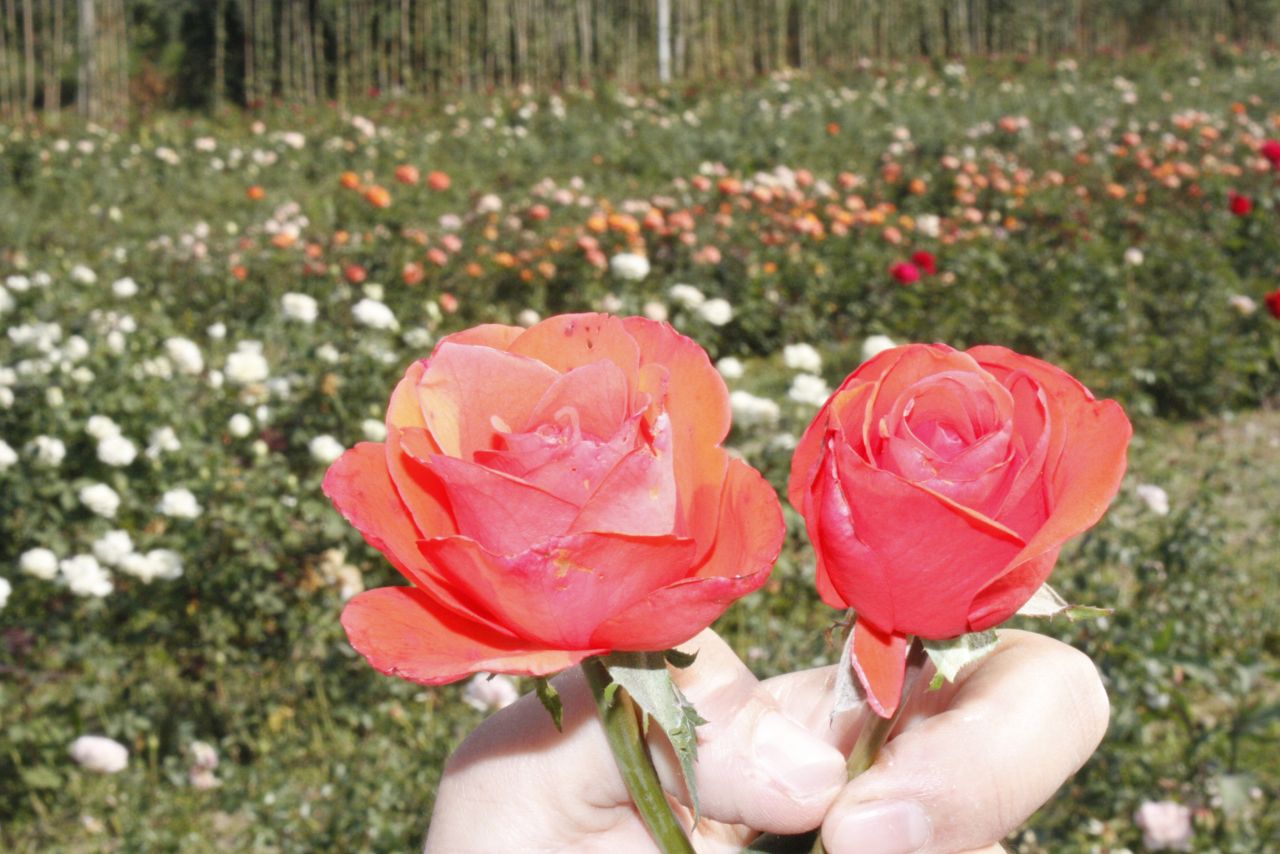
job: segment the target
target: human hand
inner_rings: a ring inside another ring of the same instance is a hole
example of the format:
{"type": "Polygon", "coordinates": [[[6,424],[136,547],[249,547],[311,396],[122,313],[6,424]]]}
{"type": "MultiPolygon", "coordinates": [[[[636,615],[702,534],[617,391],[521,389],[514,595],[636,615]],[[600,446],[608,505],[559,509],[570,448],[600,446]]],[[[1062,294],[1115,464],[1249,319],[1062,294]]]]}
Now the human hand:
{"type": "MultiPolygon", "coordinates": [[[[831,718],[833,667],[802,671],[759,682],[720,638],[708,629],[681,648],[699,654],[692,667],[672,671],[674,679],[708,723],[700,727],[697,778],[703,816],[690,838],[698,852],[738,851],[760,832],[795,834],[820,826],[829,854],[950,854],[977,849],[999,851],[998,842],[1037,809],[1090,755],[1106,729],[1108,703],[1092,661],[1071,647],[1040,635],[1006,630],[996,651],[937,692],[915,691],[895,732],[871,769],[846,784],[843,753],[851,746],[863,717],[859,710],[831,718]]],[[[643,852],[654,849],[614,763],[587,686],[576,668],[554,680],[564,704],[564,732],[558,733],[536,699],[529,695],[485,721],[453,754],[442,779],[427,842],[428,852],[547,851],[643,852]]],[[[658,733],[649,742],[663,786],[682,800],[685,796],[676,761],[658,733]]],[[[688,828],[692,815],[677,803],[677,812],[688,828]]]]}

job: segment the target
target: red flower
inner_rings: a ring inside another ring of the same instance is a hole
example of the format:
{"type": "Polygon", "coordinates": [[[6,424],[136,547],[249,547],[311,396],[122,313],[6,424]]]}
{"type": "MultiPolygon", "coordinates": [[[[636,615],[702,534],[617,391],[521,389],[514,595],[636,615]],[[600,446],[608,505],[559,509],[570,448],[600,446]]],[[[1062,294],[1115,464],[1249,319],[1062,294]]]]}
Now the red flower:
{"type": "Polygon", "coordinates": [[[1124,471],[1131,426],[1115,401],[1097,401],[1077,380],[1050,364],[996,346],[979,346],[962,353],[944,345],[911,345],[887,350],[861,365],[829,400],[807,430],[794,454],[789,485],[790,502],[803,514],[818,557],[817,587],[826,604],[857,611],[853,645],[856,671],[874,709],[887,718],[895,709],[901,693],[907,635],[940,640],[993,627],[1015,613],[1047,578],[1065,541],[1096,523],[1115,494],[1124,471]]]}
{"type": "Polygon", "coordinates": [[[1280,169],[1280,140],[1274,139],[1268,139],[1262,143],[1259,149],[1261,156],[1268,160],[1273,168],[1280,169]]]}
{"type": "Polygon", "coordinates": [[[909,285],[919,280],[920,276],[920,270],[915,264],[908,262],[895,262],[889,269],[890,275],[899,283],[903,285],[909,285]]]}
{"type": "Polygon", "coordinates": [[[452,683],[480,670],[542,676],[611,650],[650,651],[671,648],[706,627],[734,600],[762,586],[781,547],[785,530],[776,496],[764,478],[720,447],[731,423],[727,390],[701,347],[663,323],[590,314],[553,317],[532,327],[482,326],[443,338],[429,358],[412,364],[390,398],[386,443],[359,443],[329,468],[323,488],[346,517],[413,585],[370,590],[351,599],[341,618],[351,643],[377,670],[427,684],[452,683]]]}
{"type": "Polygon", "coordinates": [[[1280,319],[1280,288],[1267,294],[1264,299],[1265,304],[1270,314],[1275,318],[1280,319]]]}
{"type": "Polygon", "coordinates": [[[1250,197],[1230,191],[1228,195],[1229,203],[1229,207],[1232,214],[1241,217],[1249,215],[1252,211],[1253,207],[1253,202],[1250,197]]]}
{"type": "Polygon", "coordinates": [[[911,261],[914,265],[926,274],[933,275],[937,273],[937,267],[936,258],[931,252],[924,250],[919,250],[912,254],[911,261]]]}

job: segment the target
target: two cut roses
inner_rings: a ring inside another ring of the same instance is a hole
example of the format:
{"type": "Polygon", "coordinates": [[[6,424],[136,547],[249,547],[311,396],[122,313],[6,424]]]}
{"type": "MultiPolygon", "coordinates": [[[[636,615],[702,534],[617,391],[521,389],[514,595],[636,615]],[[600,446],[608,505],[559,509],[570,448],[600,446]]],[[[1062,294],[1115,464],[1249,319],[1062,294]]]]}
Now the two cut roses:
{"type": "MultiPolygon", "coordinates": [[[[553,317],[530,328],[485,325],[444,338],[428,358],[412,364],[390,398],[386,442],[360,444],[345,453],[328,472],[323,488],[346,518],[412,582],[359,594],[341,618],[353,645],[381,671],[428,684],[445,684],[481,670],[543,676],[600,653],[670,649],[705,628],[736,599],[762,586],[782,546],[784,529],[776,492],[759,474],[720,446],[731,424],[727,389],[700,346],[662,323],[588,314],[553,317]]],[[[855,666],[875,710],[885,715],[898,700],[907,635],[941,639],[993,626],[1013,614],[1046,578],[1064,541],[1096,522],[1119,486],[1130,428],[1117,404],[1096,401],[1083,386],[1054,366],[993,346],[958,352],[944,346],[911,345],[884,352],[856,370],[820,411],[796,450],[789,487],[790,501],[804,516],[818,556],[818,586],[824,602],[856,610],[855,666]]]]}

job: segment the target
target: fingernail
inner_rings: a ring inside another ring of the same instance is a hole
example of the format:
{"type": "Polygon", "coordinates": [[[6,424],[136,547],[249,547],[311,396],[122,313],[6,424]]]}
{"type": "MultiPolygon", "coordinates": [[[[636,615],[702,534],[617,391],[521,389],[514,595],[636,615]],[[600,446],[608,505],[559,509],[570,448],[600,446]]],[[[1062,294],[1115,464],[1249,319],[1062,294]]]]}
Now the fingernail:
{"type": "Polygon", "coordinates": [[[755,738],[755,754],[761,768],[769,777],[772,784],[780,788],[790,797],[799,801],[810,801],[834,794],[843,784],[845,777],[843,757],[835,748],[819,740],[802,727],[777,712],[768,712],[757,723],[755,738]]]}
{"type": "Polygon", "coordinates": [[[911,854],[923,848],[930,840],[932,833],[931,821],[919,803],[904,801],[878,801],[859,806],[840,821],[836,827],[833,840],[833,851],[861,854],[911,854]]]}

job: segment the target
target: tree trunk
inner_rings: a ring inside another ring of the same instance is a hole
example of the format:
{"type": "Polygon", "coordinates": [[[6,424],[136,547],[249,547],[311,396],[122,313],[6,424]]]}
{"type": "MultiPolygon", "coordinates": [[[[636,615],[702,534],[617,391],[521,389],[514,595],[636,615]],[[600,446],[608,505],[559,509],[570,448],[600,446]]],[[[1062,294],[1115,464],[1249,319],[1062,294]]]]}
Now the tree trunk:
{"type": "Polygon", "coordinates": [[[96,81],[97,47],[95,41],[96,30],[94,0],[79,0],[78,32],[79,50],[79,60],[77,98],[77,112],[83,117],[91,119],[96,118],[99,112],[97,101],[96,81]]]}
{"type": "Polygon", "coordinates": [[[220,111],[224,102],[226,82],[225,76],[226,34],[226,0],[217,0],[215,7],[214,38],[214,79],[213,104],[216,111],[220,111]]]}

